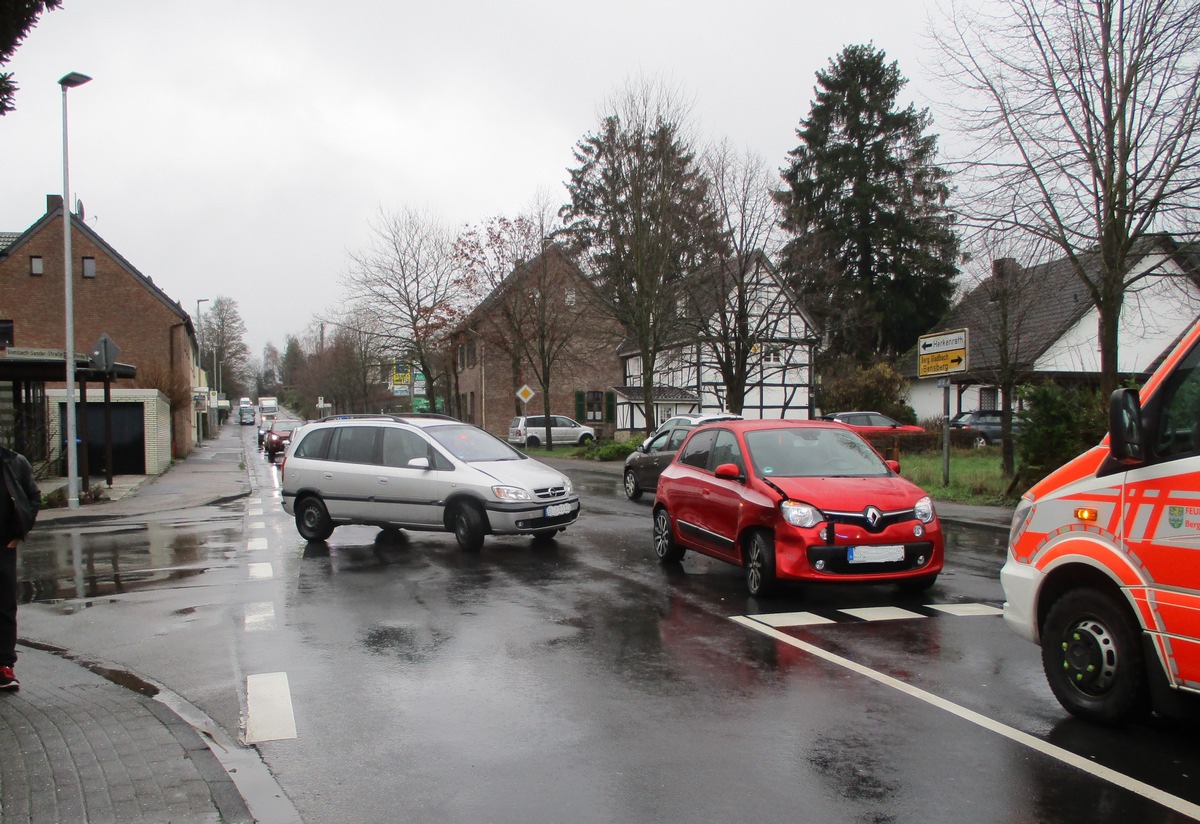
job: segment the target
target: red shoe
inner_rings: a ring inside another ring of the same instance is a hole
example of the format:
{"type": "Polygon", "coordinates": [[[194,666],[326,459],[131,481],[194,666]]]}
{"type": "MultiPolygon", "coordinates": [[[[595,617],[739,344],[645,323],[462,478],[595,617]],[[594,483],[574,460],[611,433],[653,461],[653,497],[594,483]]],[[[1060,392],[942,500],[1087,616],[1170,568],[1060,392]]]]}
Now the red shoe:
{"type": "Polygon", "coordinates": [[[14,673],[13,667],[9,666],[0,666],[0,690],[10,690],[14,691],[19,690],[20,685],[14,673]]]}

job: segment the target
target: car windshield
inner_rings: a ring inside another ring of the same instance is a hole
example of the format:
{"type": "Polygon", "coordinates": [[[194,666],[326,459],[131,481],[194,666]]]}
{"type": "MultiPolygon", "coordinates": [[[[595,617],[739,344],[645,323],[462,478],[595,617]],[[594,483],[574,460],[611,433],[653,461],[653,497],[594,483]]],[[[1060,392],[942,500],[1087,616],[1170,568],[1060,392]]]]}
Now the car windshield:
{"type": "Polygon", "coordinates": [[[474,426],[462,424],[430,427],[425,430],[433,439],[458,459],[467,462],[478,462],[516,460],[525,459],[524,455],[490,434],[474,426]]]}
{"type": "Polygon", "coordinates": [[[887,466],[870,446],[854,433],[839,429],[819,427],[794,427],[748,431],[744,434],[752,462],[758,473],[764,477],[886,477],[890,472],[887,466]]]}
{"type": "Polygon", "coordinates": [[[301,425],[301,421],[274,421],[271,426],[271,432],[281,432],[286,433],[291,432],[301,425]]]}

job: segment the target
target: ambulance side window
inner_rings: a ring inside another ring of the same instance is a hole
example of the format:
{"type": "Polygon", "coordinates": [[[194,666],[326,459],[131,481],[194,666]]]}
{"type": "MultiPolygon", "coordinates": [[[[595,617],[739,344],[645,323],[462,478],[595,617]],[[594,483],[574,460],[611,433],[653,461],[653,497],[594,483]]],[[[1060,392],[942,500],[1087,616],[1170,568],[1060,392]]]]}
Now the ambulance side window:
{"type": "Polygon", "coordinates": [[[1181,457],[1200,455],[1200,346],[1190,352],[1179,364],[1165,385],[1160,409],[1155,450],[1160,459],[1168,460],[1181,457]]]}

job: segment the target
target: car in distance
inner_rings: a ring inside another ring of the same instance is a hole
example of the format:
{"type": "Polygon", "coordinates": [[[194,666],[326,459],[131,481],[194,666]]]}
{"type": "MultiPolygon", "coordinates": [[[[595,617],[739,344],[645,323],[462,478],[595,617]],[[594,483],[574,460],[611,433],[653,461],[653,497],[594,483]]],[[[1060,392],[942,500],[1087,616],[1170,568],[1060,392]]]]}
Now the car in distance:
{"type": "Polygon", "coordinates": [[[719,412],[717,413],[687,413],[675,415],[665,420],[656,427],[647,438],[643,439],[642,446],[648,444],[650,440],[664,431],[681,425],[693,427],[706,423],[717,422],[727,420],[741,420],[742,416],[729,413],[719,412]]]}
{"type": "Polygon", "coordinates": [[[264,441],[266,433],[270,426],[277,416],[273,413],[263,413],[260,418],[257,441],[260,449],[264,447],[264,441]]]}
{"type": "Polygon", "coordinates": [[[577,521],[581,502],[568,476],[531,458],[478,427],[441,416],[382,416],[345,416],[306,424],[288,449],[281,467],[282,505],[294,517],[299,535],[310,541],[326,540],[337,526],[348,524],[374,525],[387,529],[452,532],[463,551],[478,552],[487,534],[521,534],[547,540],[577,521]]]}
{"type": "Polygon", "coordinates": [[[641,498],[644,491],[654,491],[662,472],[674,457],[683,441],[694,426],[685,423],[681,423],[658,433],[642,444],[626,458],[623,474],[623,484],[627,497],[631,500],[637,500],[641,498]]]}
{"type": "Polygon", "coordinates": [[[254,425],[256,416],[253,406],[244,405],[239,407],[238,411],[239,421],[239,425],[254,425]]]}
{"type": "Polygon", "coordinates": [[[834,413],[822,416],[822,420],[839,422],[853,429],[861,434],[911,434],[922,433],[926,431],[920,426],[901,423],[889,417],[876,412],[867,411],[863,412],[855,411],[834,413]]]}
{"type": "Polygon", "coordinates": [[[304,421],[277,419],[273,420],[264,435],[263,448],[269,461],[274,461],[276,455],[283,453],[289,445],[294,431],[302,425],[304,421]]]}
{"type": "Polygon", "coordinates": [[[595,439],[595,430],[565,416],[558,415],[517,416],[510,422],[507,441],[511,444],[528,448],[540,446],[545,436],[547,422],[549,418],[552,442],[559,445],[585,445],[595,439]]]}
{"type": "Polygon", "coordinates": [[[678,562],[688,549],[743,567],[748,591],[755,596],[770,594],[778,581],[863,583],[896,583],[906,590],[921,591],[934,584],[943,566],[943,535],[932,501],[918,486],[899,476],[896,461],[886,461],[856,432],[829,421],[744,420],[709,424],[692,430],[671,464],[660,475],[653,510],[653,547],[663,562],[678,562]]]}
{"type": "MultiPolygon", "coordinates": [[[[972,430],[974,436],[973,443],[978,448],[1001,442],[1001,410],[975,410],[957,414],[950,422],[950,427],[956,429],[972,430]]],[[[1014,413],[1011,422],[1011,431],[1013,435],[1019,435],[1023,428],[1023,421],[1014,413]]]]}

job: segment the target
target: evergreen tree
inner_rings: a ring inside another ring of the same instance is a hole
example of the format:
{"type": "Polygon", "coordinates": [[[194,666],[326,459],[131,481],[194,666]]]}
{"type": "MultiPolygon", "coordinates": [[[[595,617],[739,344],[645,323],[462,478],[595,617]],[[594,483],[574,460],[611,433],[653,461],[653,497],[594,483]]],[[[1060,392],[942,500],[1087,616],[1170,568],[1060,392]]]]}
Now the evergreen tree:
{"type": "Polygon", "coordinates": [[[908,349],[950,308],[959,246],[946,205],[950,192],[947,172],[934,163],[938,137],[924,134],[931,121],[926,110],[896,109],[897,98],[906,83],[895,62],[887,63],[884,52],[869,45],[848,46],[817,78],[816,101],[796,132],[802,143],[789,154],[791,164],[782,173],[789,187],[777,195],[784,209],[783,227],[795,236],[785,247],[783,265],[803,303],[829,338],[834,351],[862,362],[893,358],[908,349]]]}

